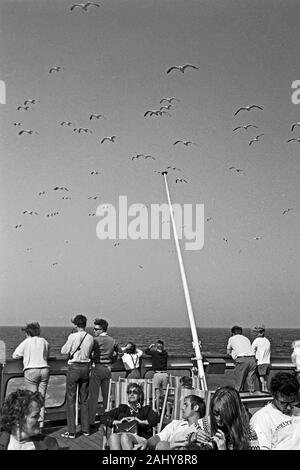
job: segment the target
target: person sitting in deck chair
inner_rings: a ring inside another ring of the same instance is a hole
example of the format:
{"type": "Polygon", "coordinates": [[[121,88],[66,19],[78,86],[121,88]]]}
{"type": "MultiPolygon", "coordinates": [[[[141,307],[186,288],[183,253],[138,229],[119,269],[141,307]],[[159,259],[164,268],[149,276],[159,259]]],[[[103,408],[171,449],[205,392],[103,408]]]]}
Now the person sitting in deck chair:
{"type": "Polygon", "coordinates": [[[189,448],[190,438],[197,430],[200,419],[205,416],[206,406],[204,400],[199,396],[191,394],[186,396],[183,401],[182,413],[183,419],[181,420],[174,420],[164,428],[161,432],[136,446],[136,449],[143,450],[147,448],[156,450],[185,449],[189,448]]]}
{"type": "Polygon", "coordinates": [[[138,444],[146,442],[148,438],[152,435],[152,428],[158,424],[160,418],[158,413],[153,410],[150,405],[143,406],[144,398],[144,392],[142,386],[134,382],[130,382],[127,387],[128,404],[123,404],[111,410],[104,413],[100,418],[100,423],[114,428],[114,432],[109,439],[109,444],[110,450],[129,450],[134,448],[138,444]]]}

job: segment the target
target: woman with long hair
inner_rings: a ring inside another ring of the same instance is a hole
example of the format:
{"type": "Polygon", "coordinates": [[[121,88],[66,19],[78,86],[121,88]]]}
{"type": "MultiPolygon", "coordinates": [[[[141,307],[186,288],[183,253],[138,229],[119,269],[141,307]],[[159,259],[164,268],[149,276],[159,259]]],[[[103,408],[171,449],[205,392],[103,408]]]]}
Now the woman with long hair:
{"type": "Polygon", "coordinates": [[[260,450],[259,446],[257,436],[254,430],[249,426],[249,415],[241,400],[238,392],[233,387],[225,386],[216,390],[212,398],[211,402],[209,415],[199,421],[199,428],[197,432],[197,442],[217,450],[260,450]]]}

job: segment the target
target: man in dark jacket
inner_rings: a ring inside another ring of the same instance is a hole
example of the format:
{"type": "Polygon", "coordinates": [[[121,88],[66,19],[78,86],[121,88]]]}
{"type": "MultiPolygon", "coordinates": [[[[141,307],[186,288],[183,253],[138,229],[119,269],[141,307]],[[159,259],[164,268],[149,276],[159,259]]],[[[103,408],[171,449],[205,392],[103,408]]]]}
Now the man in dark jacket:
{"type": "Polygon", "coordinates": [[[166,389],[168,383],[167,362],[168,358],[168,354],[164,347],[164,343],[162,340],[158,340],[155,344],[151,344],[144,352],[146,355],[150,355],[152,358],[152,370],[154,370],[153,381],[153,386],[155,390],[156,400],[156,408],[158,411],[161,407],[161,402],[160,404],[163,389],[166,389]]]}

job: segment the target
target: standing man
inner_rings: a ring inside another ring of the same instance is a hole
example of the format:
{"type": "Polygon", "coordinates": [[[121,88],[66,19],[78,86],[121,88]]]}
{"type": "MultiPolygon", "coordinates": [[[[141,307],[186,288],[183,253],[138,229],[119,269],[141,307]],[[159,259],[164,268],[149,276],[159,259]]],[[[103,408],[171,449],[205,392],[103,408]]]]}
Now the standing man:
{"type": "Polygon", "coordinates": [[[90,426],[95,426],[95,419],[98,401],[99,392],[100,386],[103,398],[103,407],[105,412],[107,406],[108,398],[109,384],[111,377],[111,367],[114,356],[121,355],[123,354],[121,347],[117,344],[116,340],[107,334],[108,322],[104,319],[97,319],[94,320],[94,343],[92,355],[92,365],[90,377],[90,381],[88,405],[89,419],[90,426]]]}
{"type": "Polygon", "coordinates": [[[256,432],[259,442],[261,450],[300,450],[300,408],[296,406],[299,405],[299,383],[294,375],[289,373],[279,372],[272,378],[270,387],[273,397],[273,401],[256,412],[250,420],[250,424],[256,432]]]}
{"type": "Polygon", "coordinates": [[[76,328],[76,332],[70,334],[67,341],[61,350],[61,354],[68,354],[68,362],[67,381],[66,385],[67,391],[67,415],[68,431],[62,434],[62,437],[74,439],[76,430],[75,419],[75,408],[77,385],[79,389],[81,420],[81,428],[84,435],[89,435],[88,404],[89,370],[90,356],[93,346],[93,337],[85,331],[87,319],[84,315],[77,314],[72,321],[76,328]]]}
{"type": "Polygon", "coordinates": [[[271,348],[270,342],[265,336],[265,326],[255,326],[252,331],[256,334],[256,338],[254,340],[252,344],[252,349],[255,355],[257,362],[257,370],[260,382],[261,382],[261,390],[264,392],[268,392],[267,381],[267,377],[269,373],[270,368],[270,364],[271,348]]]}
{"type": "Polygon", "coordinates": [[[168,383],[167,362],[168,358],[168,354],[164,347],[164,342],[161,340],[157,340],[156,345],[153,343],[144,351],[146,355],[152,356],[152,369],[154,370],[153,381],[153,386],[155,390],[156,402],[156,407],[157,411],[160,409],[161,405],[160,403],[163,389],[166,389],[168,383]]]}
{"type": "Polygon", "coordinates": [[[255,356],[252,349],[250,341],[246,336],[242,335],[242,328],[238,326],[233,326],[231,330],[231,336],[228,341],[227,348],[227,354],[231,355],[235,363],[235,369],[234,373],[235,379],[235,387],[237,391],[242,391],[245,381],[247,381],[249,393],[253,393],[255,388],[254,383],[256,371],[256,361],[255,356]]]}

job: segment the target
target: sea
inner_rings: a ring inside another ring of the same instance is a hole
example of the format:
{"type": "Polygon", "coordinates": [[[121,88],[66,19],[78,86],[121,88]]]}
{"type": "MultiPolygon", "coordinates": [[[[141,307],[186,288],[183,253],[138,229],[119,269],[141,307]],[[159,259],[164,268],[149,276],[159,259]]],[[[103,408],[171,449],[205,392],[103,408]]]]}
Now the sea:
{"type": "MultiPolygon", "coordinates": [[[[155,328],[133,327],[110,327],[108,333],[116,339],[121,346],[126,344],[127,340],[135,343],[137,347],[143,350],[152,343],[159,339],[163,340],[165,344],[165,348],[170,355],[187,355],[194,356],[194,351],[192,345],[192,336],[189,328],[155,328]]],[[[198,336],[201,346],[202,355],[209,354],[226,354],[226,348],[231,329],[225,328],[197,328],[198,336]]],[[[277,329],[266,329],[266,337],[270,340],[272,348],[272,356],[291,356],[291,345],[294,340],[300,340],[300,328],[277,328],[277,329]]],[[[50,356],[61,357],[60,351],[62,346],[66,341],[69,334],[73,332],[72,327],[45,327],[41,329],[41,335],[49,342],[50,348],[50,356]]],[[[25,339],[25,335],[20,326],[0,326],[0,340],[4,341],[6,346],[6,359],[10,358],[14,350],[21,341],[25,339]]],[[[254,337],[250,329],[245,328],[242,333],[252,341],[254,337]]],[[[92,328],[87,328],[87,332],[93,333],[92,328]]]]}

